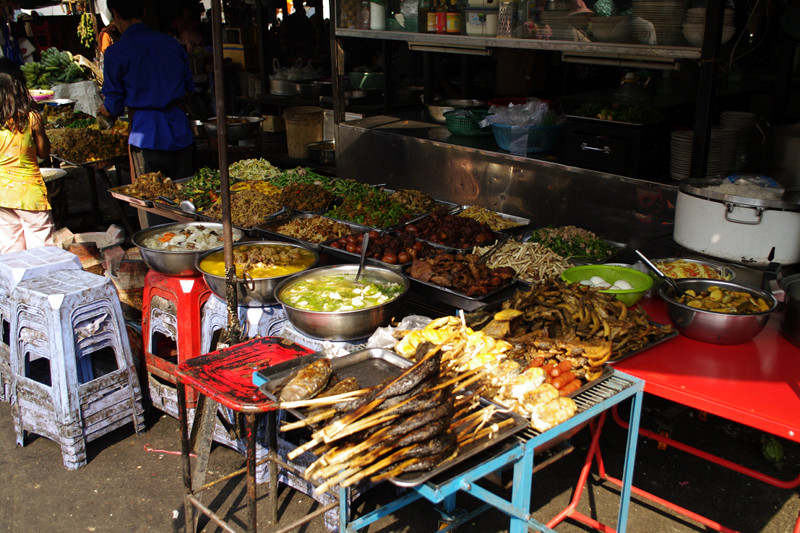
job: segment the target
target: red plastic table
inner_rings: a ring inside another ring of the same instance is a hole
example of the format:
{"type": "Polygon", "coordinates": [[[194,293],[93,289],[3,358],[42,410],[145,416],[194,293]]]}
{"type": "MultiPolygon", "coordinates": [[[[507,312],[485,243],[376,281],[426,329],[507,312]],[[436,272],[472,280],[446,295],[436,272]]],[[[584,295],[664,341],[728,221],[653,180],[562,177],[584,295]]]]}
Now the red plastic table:
{"type": "MultiPolygon", "coordinates": [[[[644,380],[645,392],[800,443],[800,349],[785,339],[780,332],[781,313],[775,313],[763,331],[747,343],[727,346],[704,343],[680,336],[615,364],[615,368],[644,380]]],[[[800,475],[790,480],[780,480],[645,429],[640,429],[640,434],[686,452],[690,453],[777,487],[789,489],[800,486],[800,475]]],[[[639,489],[632,487],[635,494],[652,500],[718,531],[729,532],[733,530],[639,489]]],[[[658,298],[646,298],[641,302],[649,316],[655,321],[669,323],[666,305],[658,298]]],[[[800,533],[800,515],[793,531],[800,533]]],[[[601,478],[606,476],[601,466],[601,478]]]]}
{"type": "MultiPolygon", "coordinates": [[[[295,467],[278,458],[276,439],[275,406],[253,383],[252,377],[255,370],[274,365],[314,351],[279,337],[261,337],[221,350],[185,360],[179,365],[176,373],[185,495],[186,531],[193,531],[195,526],[195,507],[226,531],[234,531],[224,520],[200,501],[197,494],[235,475],[245,473],[247,481],[247,531],[257,530],[256,502],[256,415],[264,413],[268,414],[267,435],[269,443],[266,461],[273,463],[269,473],[269,520],[276,525],[277,491],[277,466],[294,471],[295,467]],[[203,431],[205,436],[200,439],[202,449],[198,450],[199,476],[204,476],[211,444],[211,434],[216,423],[217,403],[245,415],[246,467],[207,484],[192,484],[191,449],[185,388],[193,387],[203,397],[204,405],[199,400],[192,432],[203,431]]],[[[334,503],[316,510],[283,529],[288,531],[338,505],[334,503]]]]}

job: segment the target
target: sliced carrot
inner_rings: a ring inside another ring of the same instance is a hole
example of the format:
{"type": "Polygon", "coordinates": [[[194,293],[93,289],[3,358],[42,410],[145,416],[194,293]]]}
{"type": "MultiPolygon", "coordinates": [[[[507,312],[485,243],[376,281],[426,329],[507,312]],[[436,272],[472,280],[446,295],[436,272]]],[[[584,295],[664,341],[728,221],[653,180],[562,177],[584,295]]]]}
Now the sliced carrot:
{"type": "Polygon", "coordinates": [[[170,241],[174,236],[175,238],[176,234],[176,233],[171,232],[167,232],[158,240],[163,243],[170,241]]]}

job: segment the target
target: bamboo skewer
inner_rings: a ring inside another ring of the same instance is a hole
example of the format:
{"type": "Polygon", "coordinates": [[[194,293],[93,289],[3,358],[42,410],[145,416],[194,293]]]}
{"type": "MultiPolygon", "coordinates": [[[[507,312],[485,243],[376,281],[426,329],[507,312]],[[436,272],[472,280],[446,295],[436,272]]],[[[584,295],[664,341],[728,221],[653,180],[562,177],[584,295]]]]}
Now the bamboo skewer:
{"type": "Polygon", "coordinates": [[[304,407],[327,405],[339,403],[340,401],[350,399],[361,396],[366,393],[371,391],[372,389],[366,388],[330,396],[319,397],[301,400],[280,402],[277,408],[284,409],[300,408],[304,407]]]}
{"type": "Polygon", "coordinates": [[[319,413],[294,422],[284,424],[280,427],[280,431],[285,432],[311,425],[335,415],[337,411],[336,409],[329,409],[319,413]]]}

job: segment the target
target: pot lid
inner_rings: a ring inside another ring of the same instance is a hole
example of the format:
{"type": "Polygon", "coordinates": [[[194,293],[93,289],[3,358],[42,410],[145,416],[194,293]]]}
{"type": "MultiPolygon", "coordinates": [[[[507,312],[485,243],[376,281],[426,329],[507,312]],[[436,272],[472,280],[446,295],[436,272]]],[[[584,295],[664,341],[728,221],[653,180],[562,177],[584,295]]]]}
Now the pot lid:
{"type": "Polygon", "coordinates": [[[679,191],[693,196],[726,203],[733,203],[744,206],[759,207],[766,209],[782,210],[787,211],[800,211],[800,204],[788,201],[782,198],[772,199],[748,197],[707,189],[712,186],[721,185],[724,180],[719,178],[709,178],[705,179],[691,179],[680,182],[679,191]]]}

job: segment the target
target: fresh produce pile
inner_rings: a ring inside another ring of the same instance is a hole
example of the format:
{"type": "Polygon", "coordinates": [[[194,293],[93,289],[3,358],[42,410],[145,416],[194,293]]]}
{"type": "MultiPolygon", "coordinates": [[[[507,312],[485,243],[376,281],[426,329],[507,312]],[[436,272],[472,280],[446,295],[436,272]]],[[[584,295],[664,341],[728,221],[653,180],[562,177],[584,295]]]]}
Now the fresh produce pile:
{"type": "Polygon", "coordinates": [[[21,68],[25,76],[28,89],[49,89],[53,86],[60,84],[71,83],[88,79],[84,69],[74,62],[72,54],[68,51],[59,51],[55,46],[42,51],[39,62],[31,62],[23,64],[21,68]]]}
{"type": "Polygon", "coordinates": [[[549,248],[563,257],[576,261],[599,262],[605,259],[614,253],[614,247],[590,231],[574,226],[563,226],[561,227],[544,227],[534,230],[528,241],[533,242],[538,242],[549,248]]]}
{"type": "Polygon", "coordinates": [[[398,231],[411,234],[415,237],[440,245],[459,250],[469,249],[476,245],[488,244],[496,240],[498,236],[488,225],[468,217],[461,217],[447,213],[444,209],[440,209],[417,221],[401,227],[398,231]]]}

